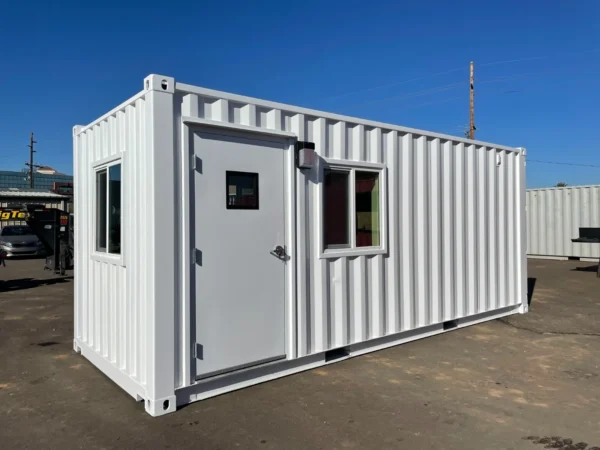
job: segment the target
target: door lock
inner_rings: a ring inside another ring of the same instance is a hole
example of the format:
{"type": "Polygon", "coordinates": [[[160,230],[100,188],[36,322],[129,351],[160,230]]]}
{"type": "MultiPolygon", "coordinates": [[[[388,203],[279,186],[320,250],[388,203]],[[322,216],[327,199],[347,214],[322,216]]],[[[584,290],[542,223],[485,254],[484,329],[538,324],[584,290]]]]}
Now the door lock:
{"type": "Polygon", "coordinates": [[[285,248],[279,245],[275,247],[270,253],[278,258],[278,259],[285,260],[287,259],[285,248]]]}

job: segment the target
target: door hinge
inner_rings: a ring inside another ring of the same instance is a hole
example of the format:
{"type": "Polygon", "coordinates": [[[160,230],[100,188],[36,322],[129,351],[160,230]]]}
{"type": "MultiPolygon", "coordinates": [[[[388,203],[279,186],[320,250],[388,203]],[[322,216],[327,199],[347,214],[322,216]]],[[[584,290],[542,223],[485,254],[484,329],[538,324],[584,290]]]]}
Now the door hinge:
{"type": "Polygon", "coordinates": [[[192,249],[190,257],[191,259],[191,264],[193,265],[197,264],[201,266],[202,264],[202,251],[197,249],[192,249]]]}
{"type": "Polygon", "coordinates": [[[193,351],[193,357],[197,359],[203,360],[203,346],[200,344],[196,343],[194,346],[193,351]]]}
{"type": "Polygon", "coordinates": [[[190,164],[192,171],[194,171],[200,174],[202,174],[202,160],[197,156],[196,155],[192,155],[191,163],[190,164]]]}

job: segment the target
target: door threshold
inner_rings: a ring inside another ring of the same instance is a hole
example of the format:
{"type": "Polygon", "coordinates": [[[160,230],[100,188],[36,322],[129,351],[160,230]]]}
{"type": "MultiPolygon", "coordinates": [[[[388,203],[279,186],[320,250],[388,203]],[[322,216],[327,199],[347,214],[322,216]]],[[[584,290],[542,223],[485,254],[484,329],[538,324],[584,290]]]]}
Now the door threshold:
{"type": "Polygon", "coordinates": [[[256,361],[219,370],[210,372],[205,374],[197,375],[195,379],[197,381],[201,381],[205,380],[209,378],[215,378],[226,375],[230,374],[233,372],[242,372],[246,370],[255,368],[258,366],[267,365],[281,360],[286,358],[286,355],[278,355],[280,356],[271,357],[256,361]]]}

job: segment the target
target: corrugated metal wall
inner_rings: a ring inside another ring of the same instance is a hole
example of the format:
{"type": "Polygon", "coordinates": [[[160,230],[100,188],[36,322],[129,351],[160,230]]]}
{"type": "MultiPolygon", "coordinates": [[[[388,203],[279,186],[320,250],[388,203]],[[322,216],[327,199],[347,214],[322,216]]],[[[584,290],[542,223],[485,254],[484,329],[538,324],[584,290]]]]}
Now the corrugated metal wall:
{"type": "Polygon", "coordinates": [[[152,230],[150,199],[150,159],[146,153],[146,103],[143,96],[137,95],[131,102],[113,111],[78,134],[74,141],[75,189],[74,193],[75,207],[75,335],[82,345],[86,345],[134,381],[144,385],[146,380],[145,323],[143,305],[149,295],[148,253],[151,246],[152,230]],[[94,236],[93,212],[95,184],[94,166],[120,153],[122,157],[122,238],[123,264],[109,263],[93,256],[94,236]]]}
{"type": "Polygon", "coordinates": [[[317,117],[316,112],[300,108],[286,110],[277,104],[178,84],[177,90],[198,94],[198,117],[208,120],[292,132],[301,140],[314,141],[319,157],[386,164],[388,173],[389,254],[320,259],[319,239],[320,227],[318,205],[320,171],[297,171],[297,242],[306,247],[296,249],[300,255],[297,283],[298,357],[354,343],[522,303],[521,264],[523,254],[520,205],[523,186],[521,179],[524,157],[516,149],[491,147],[432,133],[427,136],[413,130],[380,128],[369,121],[353,121],[330,114],[317,117]]]}
{"type": "Polygon", "coordinates": [[[600,246],[596,244],[571,243],[571,239],[579,236],[579,227],[600,227],[600,185],[593,186],[577,186],[558,188],[534,189],[527,191],[527,224],[528,255],[563,257],[579,257],[600,258],[600,246]]]}
{"type": "Polygon", "coordinates": [[[362,125],[306,118],[306,139],[315,143],[320,157],[380,163],[385,163],[388,169],[389,254],[320,260],[317,235],[320,231],[317,205],[318,183],[305,183],[308,218],[306,234],[307,254],[310,261],[307,280],[310,286],[305,299],[298,299],[305,309],[307,328],[299,333],[300,354],[308,354],[492,310],[519,303],[517,255],[521,253],[518,246],[519,224],[513,219],[518,215],[517,163],[518,153],[471,145],[414,134],[370,128],[362,125]]]}

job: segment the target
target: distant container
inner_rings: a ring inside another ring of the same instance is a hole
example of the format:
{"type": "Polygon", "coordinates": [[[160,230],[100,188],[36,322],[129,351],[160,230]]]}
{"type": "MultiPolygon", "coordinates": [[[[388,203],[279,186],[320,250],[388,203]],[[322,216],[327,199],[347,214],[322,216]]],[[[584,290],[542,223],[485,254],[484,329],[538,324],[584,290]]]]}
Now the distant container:
{"type": "Polygon", "coordinates": [[[578,258],[596,260],[600,257],[600,247],[596,244],[573,243],[570,239],[579,237],[579,227],[600,227],[600,185],[589,186],[575,186],[535,189],[527,190],[527,208],[528,224],[527,229],[528,255],[534,258],[541,257],[555,259],[578,258]]]}
{"type": "Polygon", "coordinates": [[[170,77],[152,75],[144,80],[144,90],[91,124],[74,128],[76,258],[74,347],[135,398],[143,401],[151,415],[163,415],[181,405],[275,378],[430,335],[527,310],[525,219],[525,150],[496,145],[286,105],[177,83],[170,77]]]}

